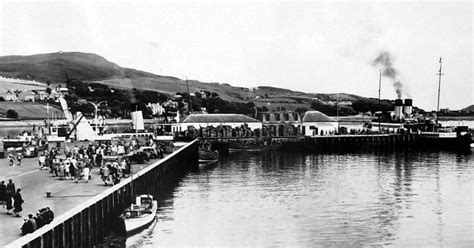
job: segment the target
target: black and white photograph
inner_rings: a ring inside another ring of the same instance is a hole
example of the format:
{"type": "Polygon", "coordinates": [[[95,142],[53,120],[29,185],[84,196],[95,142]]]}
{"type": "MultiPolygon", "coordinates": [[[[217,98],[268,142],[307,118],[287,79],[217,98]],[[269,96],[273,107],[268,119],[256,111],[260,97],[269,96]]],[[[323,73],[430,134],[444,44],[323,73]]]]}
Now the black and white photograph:
{"type": "Polygon", "coordinates": [[[392,1],[266,0],[157,0],[0,0],[0,247],[35,247],[48,248],[77,247],[130,247],[141,248],[164,247],[474,247],[474,118],[473,45],[474,1],[396,0],[392,1]]]}

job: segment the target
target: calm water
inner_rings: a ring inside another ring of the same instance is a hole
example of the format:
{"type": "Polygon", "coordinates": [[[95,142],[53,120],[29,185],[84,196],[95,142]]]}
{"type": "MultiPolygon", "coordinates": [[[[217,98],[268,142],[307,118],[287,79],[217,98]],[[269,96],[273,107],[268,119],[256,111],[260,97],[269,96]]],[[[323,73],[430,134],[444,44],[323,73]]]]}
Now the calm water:
{"type": "Polygon", "coordinates": [[[374,245],[411,246],[474,246],[474,155],[459,155],[452,153],[416,153],[313,155],[269,152],[265,153],[240,153],[230,154],[212,167],[198,173],[188,174],[180,183],[171,196],[162,199],[157,222],[147,230],[127,239],[126,246],[137,247],[182,246],[227,246],[231,245],[250,246],[365,246],[374,245]]]}

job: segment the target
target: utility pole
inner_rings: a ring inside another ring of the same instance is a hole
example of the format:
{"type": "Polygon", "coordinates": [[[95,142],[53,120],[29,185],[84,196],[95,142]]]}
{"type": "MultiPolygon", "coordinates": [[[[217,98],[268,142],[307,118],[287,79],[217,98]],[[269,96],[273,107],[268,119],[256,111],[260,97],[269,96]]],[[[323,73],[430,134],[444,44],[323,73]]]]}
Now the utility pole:
{"type": "Polygon", "coordinates": [[[186,81],[188,94],[189,98],[188,103],[188,111],[190,113],[192,112],[192,101],[189,88],[188,79],[186,75],[186,81]],[[191,111],[189,111],[190,110],[191,108],[191,111]]]}
{"type": "MultiPolygon", "coordinates": [[[[378,104],[380,112],[382,113],[381,102],[381,81],[382,75],[382,71],[380,68],[379,78],[379,82],[378,99],[378,104]]],[[[381,129],[380,125],[381,119],[382,116],[379,116],[378,121],[379,119],[378,124],[378,130],[380,133],[380,127],[381,129]]]]}
{"type": "Polygon", "coordinates": [[[337,120],[337,133],[339,133],[339,93],[337,93],[337,100],[336,104],[337,120]]]}
{"type": "Polygon", "coordinates": [[[437,106],[437,113],[439,112],[440,108],[439,109],[440,99],[440,92],[441,80],[441,76],[445,74],[442,73],[442,58],[440,57],[439,63],[440,65],[438,73],[436,75],[440,76],[439,77],[438,93],[437,106]]]}
{"type": "Polygon", "coordinates": [[[135,107],[135,134],[137,135],[135,135],[137,138],[138,128],[138,112],[137,114],[138,108],[138,102],[137,105],[135,107]]]}

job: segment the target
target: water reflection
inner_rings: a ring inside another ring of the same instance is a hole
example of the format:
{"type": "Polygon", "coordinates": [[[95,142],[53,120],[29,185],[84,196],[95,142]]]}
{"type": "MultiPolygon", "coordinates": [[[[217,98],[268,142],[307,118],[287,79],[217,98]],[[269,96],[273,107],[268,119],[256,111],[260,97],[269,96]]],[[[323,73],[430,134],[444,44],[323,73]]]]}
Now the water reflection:
{"type": "Polygon", "coordinates": [[[372,153],[320,154],[298,154],[277,152],[230,154],[210,169],[187,175],[171,193],[161,195],[157,223],[152,229],[128,240],[126,246],[146,247],[169,246],[226,246],[230,245],[253,246],[391,246],[468,246],[473,244],[474,229],[472,221],[474,214],[473,192],[474,184],[472,155],[459,155],[448,153],[377,152],[372,153]]]}

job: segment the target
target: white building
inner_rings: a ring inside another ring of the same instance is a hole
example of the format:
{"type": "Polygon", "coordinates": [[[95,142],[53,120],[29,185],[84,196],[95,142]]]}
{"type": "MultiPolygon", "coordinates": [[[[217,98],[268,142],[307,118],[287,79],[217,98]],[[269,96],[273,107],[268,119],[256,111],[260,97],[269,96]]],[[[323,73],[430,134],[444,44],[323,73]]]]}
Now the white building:
{"type": "Polygon", "coordinates": [[[262,122],[258,120],[242,114],[191,114],[185,118],[182,122],[178,123],[174,123],[172,126],[172,131],[177,132],[187,130],[189,126],[193,126],[195,129],[199,129],[201,127],[214,126],[212,127],[225,126],[230,126],[233,128],[240,127],[243,125],[247,125],[251,130],[260,129],[262,128],[262,122]]]}
{"type": "Polygon", "coordinates": [[[327,135],[333,133],[337,131],[337,121],[318,111],[307,111],[304,116],[302,120],[302,131],[306,136],[321,135],[327,135]]]}
{"type": "Polygon", "coordinates": [[[18,99],[19,101],[28,102],[34,102],[36,97],[36,93],[30,90],[24,90],[18,94],[18,99]]]}
{"type": "Polygon", "coordinates": [[[10,91],[2,91],[4,92],[0,92],[0,97],[1,97],[6,101],[16,101],[18,100],[17,96],[14,92],[10,91]]]}
{"type": "Polygon", "coordinates": [[[158,103],[148,103],[147,106],[148,107],[152,110],[152,114],[155,115],[160,115],[161,117],[165,111],[165,109],[158,103]]]}

